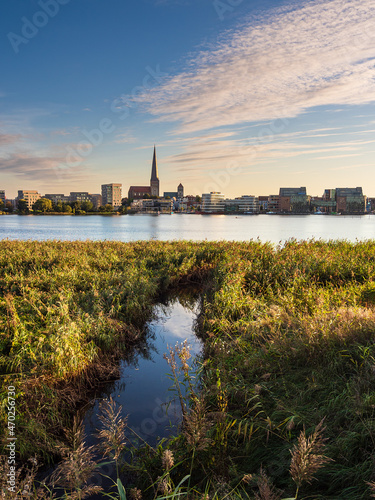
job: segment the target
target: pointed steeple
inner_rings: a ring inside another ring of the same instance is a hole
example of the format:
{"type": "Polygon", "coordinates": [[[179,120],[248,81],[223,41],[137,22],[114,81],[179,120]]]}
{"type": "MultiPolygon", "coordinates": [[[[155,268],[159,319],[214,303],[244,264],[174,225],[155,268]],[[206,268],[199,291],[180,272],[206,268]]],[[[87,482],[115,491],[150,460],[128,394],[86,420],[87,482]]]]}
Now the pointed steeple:
{"type": "Polygon", "coordinates": [[[156,148],[154,144],[154,149],[152,166],[151,181],[157,181],[159,180],[158,175],[158,171],[156,155],[156,148]]]}
{"type": "Polygon", "coordinates": [[[156,148],[154,144],[154,149],[152,166],[151,179],[150,181],[151,195],[159,197],[159,184],[158,171],[156,155],[156,148]]]}

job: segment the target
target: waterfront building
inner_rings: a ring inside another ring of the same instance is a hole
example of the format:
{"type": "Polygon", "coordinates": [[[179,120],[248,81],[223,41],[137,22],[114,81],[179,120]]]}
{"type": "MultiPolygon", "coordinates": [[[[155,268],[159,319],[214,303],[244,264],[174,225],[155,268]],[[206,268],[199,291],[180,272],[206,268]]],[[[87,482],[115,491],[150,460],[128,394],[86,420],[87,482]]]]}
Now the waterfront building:
{"type": "Polygon", "coordinates": [[[41,198],[41,195],[35,190],[18,190],[18,192],[17,201],[21,200],[25,200],[27,203],[29,210],[31,210],[33,205],[37,200],[41,198]]]}
{"type": "Polygon", "coordinates": [[[173,210],[173,200],[160,198],[156,199],[152,198],[147,198],[149,199],[135,200],[131,203],[131,209],[138,212],[151,213],[171,213],[173,210]]]}
{"type": "Polygon", "coordinates": [[[177,199],[182,200],[184,197],[184,188],[182,184],[180,183],[177,189],[177,199]]]}
{"type": "Polygon", "coordinates": [[[158,171],[156,155],[156,149],[154,145],[153,161],[152,164],[152,169],[150,182],[151,192],[151,196],[155,196],[159,197],[159,182],[158,171]]]}
{"type": "Polygon", "coordinates": [[[0,190],[0,200],[3,201],[3,202],[5,206],[5,202],[6,198],[5,195],[5,190],[0,190]]]}
{"type": "Polygon", "coordinates": [[[279,194],[280,204],[280,211],[283,212],[308,213],[310,209],[310,198],[306,192],[306,187],[301,187],[299,188],[280,188],[279,194]]]}
{"type": "Polygon", "coordinates": [[[178,200],[179,210],[182,211],[190,211],[199,204],[196,200],[196,196],[191,195],[187,195],[182,198],[182,200],[178,200]]]}
{"type": "Polygon", "coordinates": [[[137,200],[142,199],[147,195],[151,196],[151,187],[149,186],[132,186],[129,188],[128,195],[128,199],[137,200]]]}
{"type": "Polygon", "coordinates": [[[280,211],[280,199],[279,195],[269,195],[268,198],[268,205],[267,203],[268,212],[275,212],[275,213],[280,211]]]}
{"type": "Polygon", "coordinates": [[[91,195],[87,192],[70,192],[69,200],[71,203],[78,202],[84,203],[85,202],[90,202],[91,200],[91,195]]]}
{"type": "Polygon", "coordinates": [[[366,196],[363,195],[362,187],[358,187],[354,188],[335,188],[336,198],[336,211],[342,213],[364,213],[366,210],[366,196]]]}
{"type": "Polygon", "coordinates": [[[259,201],[259,208],[260,212],[266,212],[268,209],[268,201],[269,197],[264,195],[258,197],[259,201]]]}
{"type": "Polygon", "coordinates": [[[224,194],[217,192],[208,193],[202,194],[202,198],[201,209],[203,213],[224,213],[225,207],[224,194]]]}
{"type": "Polygon", "coordinates": [[[102,195],[100,194],[90,194],[90,200],[92,203],[94,208],[97,209],[101,206],[102,206],[102,195]]]}
{"type": "Polygon", "coordinates": [[[101,197],[102,195],[102,202],[103,206],[107,204],[111,205],[116,209],[120,207],[122,203],[121,204],[122,198],[122,184],[116,183],[112,183],[110,184],[104,184],[101,186],[102,192],[101,197]]]}
{"type": "Polygon", "coordinates": [[[177,199],[178,197],[178,192],[164,192],[163,195],[164,198],[170,197],[168,198],[173,198],[177,199]]]}
{"type": "Polygon", "coordinates": [[[251,213],[258,213],[260,210],[259,198],[252,195],[244,195],[233,199],[225,199],[224,203],[225,207],[225,212],[228,213],[232,212],[251,213]]]}
{"type": "Polygon", "coordinates": [[[53,202],[51,203],[57,204],[58,202],[65,203],[69,203],[70,201],[70,197],[63,194],[45,194],[44,198],[50,199],[53,202]]]}

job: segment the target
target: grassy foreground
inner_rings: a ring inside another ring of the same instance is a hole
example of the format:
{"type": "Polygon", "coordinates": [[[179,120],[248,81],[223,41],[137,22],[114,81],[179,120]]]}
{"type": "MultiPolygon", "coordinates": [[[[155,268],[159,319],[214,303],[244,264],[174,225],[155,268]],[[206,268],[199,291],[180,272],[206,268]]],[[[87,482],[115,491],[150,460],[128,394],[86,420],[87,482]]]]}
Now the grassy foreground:
{"type": "MultiPolygon", "coordinates": [[[[153,498],[259,498],[265,500],[291,497],[295,498],[366,499],[374,492],[375,466],[374,462],[375,418],[375,241],[353,244],[346,242],[290,242],[279,248],[257,242],[243,243],[139,242],[135,243],[99,242],[19,242],[3,241],[0,257],[0,370],[2,378],[1,411],[1,438],[6,439],[7,386],[16,387],[16,413],[17,451],[20,459],[27,459],[36,453],[48,459],[64,441],[63,429],[71,426],[73,410],[84,401],[88,389],[98,380],[116,376],[118,356],[136,343],[159,295],[167,290],[193,282],[206,285],[200,322],[205,348],[200,394],[191,393],[190,406],[181,435],[156,450],[147,449],[140,452],[137,488],[130,498],[153,498]]],[[[86,498],[66,493],[65,498],[86,498]]]]}

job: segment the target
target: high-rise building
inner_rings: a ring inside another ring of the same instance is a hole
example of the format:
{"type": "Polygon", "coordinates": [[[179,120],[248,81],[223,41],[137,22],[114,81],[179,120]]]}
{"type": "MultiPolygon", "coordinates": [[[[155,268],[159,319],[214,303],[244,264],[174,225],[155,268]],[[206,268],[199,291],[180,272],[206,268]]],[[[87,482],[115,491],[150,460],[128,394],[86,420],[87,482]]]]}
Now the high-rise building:
{"type": "Polygon", "coordinates": [[[178,192],[178,199],[182,200],[184,196],[184,188],[182,184],[180,183],[178,187],[177,194],[178,192]]]}
{"type": "Polygon", "coordinates": [[[37,200],[41,198],[41,195],[35,190],[18,190],[18,195],[17,200],[25,200],[27,203],[29,210],[31,210],[33,205],[37,200]]]}
{"type": "Polygon", "coordinates": [[[101,186],[102,190],[102,205],[110,204],[116,209],[120,207],[122,203],[121,204],[122,198],[122,184],[116,183],[109,184],[105,184],[101,186]]]}
{"type": "Polygon", "coordinates": [[[151,196],[155,196],[159,197],[159,184],[158,171],[156,155],[156,149],[154,145],[153,161],[152,164],[152,169],[150,182],[151,192],[151,196]]]}
{"type": "Polygon", "coordinates": [[[5,206],[5,198],[6,200],[5,194],[5,190],[0,190],[0,200],[2,200],[5,206]]]}

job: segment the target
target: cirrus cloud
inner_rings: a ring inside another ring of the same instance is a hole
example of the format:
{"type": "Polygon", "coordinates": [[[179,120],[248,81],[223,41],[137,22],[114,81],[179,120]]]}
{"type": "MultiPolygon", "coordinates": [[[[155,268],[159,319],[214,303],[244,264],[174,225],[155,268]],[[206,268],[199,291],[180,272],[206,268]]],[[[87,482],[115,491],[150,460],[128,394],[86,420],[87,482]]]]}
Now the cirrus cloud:
{"type": "Polygon", "coordinates": [[[339,0],[321,1],[305,2],[300,6],[279,9],[262,18],[252,18],[237,29],[227,33],[210,50],[202,51],[190,60],[186,70],[167,79],[160,86],[142,94],[135,99],[158,121],[179,122],[178,132],[189,133],[224,126],[230,126],[285,117],[294,117],[314,107],[326,105],[356,105],[375,101],[375,0],[339,0]]]}

